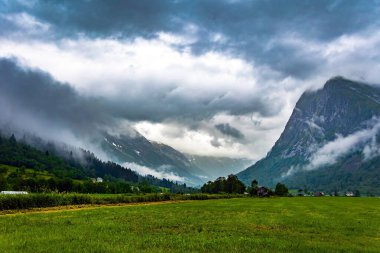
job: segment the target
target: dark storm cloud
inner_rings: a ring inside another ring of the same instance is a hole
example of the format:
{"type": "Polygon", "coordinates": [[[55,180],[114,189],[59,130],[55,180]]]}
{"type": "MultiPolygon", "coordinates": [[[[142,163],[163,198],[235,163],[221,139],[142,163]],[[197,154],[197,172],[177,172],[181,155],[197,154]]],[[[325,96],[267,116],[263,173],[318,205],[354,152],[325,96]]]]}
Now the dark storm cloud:
{"type": "Polygon", "coordinates": [[[56,29],[56,37],[75,37],[81,33],[88,36],[101,37],[115,36],[128,38],[137,36],[152,37],[156,31],[172,29],[175,24],[174,20],[171,20],[171,12],[175,14],[175,8],[170,1],[151,1],[147,0],[131,1],[104,1],[100,0],[86,1],[36,1],[26,5],[19,1],[7,2],[2,3],[3,13],[10,14],[26,12],[41,21],[53,25],[56,29]]]}
{"type": "Polygon", "coordinates": [[[277,43],[283,34],[297,34],[310,39],[322,42],[330,41],[346,34],[350,34],[368,27],[379,25],[379,15],[378,0],[362,0],[332,1],[328,0],[312,1],[299,0],[289,1],[274,0],[270,1],[174,0],[151,1],[147,0],[131,1],[114,0],[110,1],[93,0],[91,1],[37,1],[32,4],[27,4],[17,1],[3,1],[1,8],[3,14],[12,14],[24,12],[53,27],[55,38],[84,36],[93,37],[113,37],[123,39],[132,39],[138,37],[151,38],[157,36],[157,32],[168,32],[176,34],[186,33],[186,28],[190,23],[196,27],[195,35],[200,39],[192,43],[191,47],[193,54],[198,54],[213,50],[219,50],[241,56],[250,61],[254,60],[257,64],[266,64],[285,75],[289,75],[301,78],[306,78],[317,71],[317,66],[323,64],[323,59],[315,55],[294,53],[297,47],[277,43]],[[226,40],[215,40],[214,34],[221,34],[226,40]]]}
{"type": "MultiPolygon", "coordinates": [[[[137,96],[131,96],[126,99],[111,102],[106,105],[112,109],[113,113],[119,117],[134,121],[147,120],[153,122],[160,122],[164,120],[177,120],[190,126],[197,128],[197,122],[206,119],[210,119],[219,112],[224,112],[233,115],[243,115],[251,113],[254,111],[260,115],[266,117],[275,115],[280,110],[283,103],[282,101],[275,101],[270,105],[266,104],[265,98],[258,96],[258,94],[252,94],[250,98],[244,98],[239,101],[235,98],[228,97],[210,104],[209,101],[200,101],[195,98],[187,100],[183,97],[187,94],[178,94],[177,96],[169,98],[161,97],[157,97],[157,93],[151,94],[147,92],[145,95],[137,96]]],[[[159,92],[165,93],[165,89],[161,89],[159,92]]],[[[214,95],[210,95],[212,101],[214,95]]]]}
{"type": "MultiPolygon", "coordinates": [[[[137,121],[146,120],[153,122],[160,122],[170,119],[177,120],[197,130],[199,121],[211,118],[219,112],[227,112],[233,115],[250,113],[252,109],[265,116],[272,115],[278,111],[282,104],[274,102],[269,106],[264,103],[265,97],[261,98],[253,95],[245,99],[237,99],[230,96],[210,95],[203,99],[191,97],[186,98],[188,92],[178,93],[174,96],[169,96],[173,88],[151,87],[149,92],[143,90],[143,94],[123,94],[121,98],[88,97],[78,94],[70,85],[56,81],[48,74],[37,69],[31,69],[18,64],[16,59],[0,58],[0,97],[3,104],[2,113],[12,112],[12,117],[18,117],[18,110],[48,121],[51,124],[70,129],[79,134],[87,134],[93,130],[95,132],[101,128],[114,126],[121,120],[137,121]]],[[[225,132],[231,130],[234,134],[234,128],[226,128],[225,132]]]]}
{"type": "Polygon", "coordinates": [[[11,59],[0,58],[0,93],[1,107],[0,114],[2,123],[11,124],[18,122],[22,124],[23,130],[27,130],[34,121],[47,122],[46,129],[39,129],[41,134],[49,128],[57,128],[68,129],[78,136],[95,132],[100,127],[114,124],[112,117],[108,114],[102,105],[103,102],[97,99],[84,97],[77,94],[69,85],[57,82],[52,77],[45,73],[37,70],[32,70],[24,68],[18,65],[11,59]],[[26,115],[33,115],[33,118],[22,118],[26,115]]]}
{"type": "Polygon", "coordinates": [[[237,129],[229,125],[231,124],[228,123],[224,123],[226,124],[219,124],[215,125],[215,128],[219,130],[219,131],[225,135],[230,136],[237,139],[243,139],[244,137],[244,135],[237,129]]]}

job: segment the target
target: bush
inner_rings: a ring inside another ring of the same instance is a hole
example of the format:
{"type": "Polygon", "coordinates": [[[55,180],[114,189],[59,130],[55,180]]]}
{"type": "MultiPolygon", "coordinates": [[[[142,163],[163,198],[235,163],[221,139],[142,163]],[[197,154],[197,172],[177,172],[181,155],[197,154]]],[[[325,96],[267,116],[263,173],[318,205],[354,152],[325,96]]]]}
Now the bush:
{"type": "Polygon", "coordinates": [[[289,195],[288,188],[284,185],[286,184],[278,183],[277,184],[275,188],[275,195],[280,196],[287,196],[289,195]]]}
{"type": "Polygon", "coordinates": [[[128,203],[155,202],[173,200],[202,200],[213,199],[230,198],[243,197],[243,195],[231,194],[176,194],[178,195],[170,194],[151,194],[135,195],[119,194],[103,196],[87,194],[60,194],[56,193],[52,194],[40,193],[42,194],[12,195],[0,195],[0,210],[8,210],[25,209],[57,206],[91,204],[105,204],[128,203]]]}

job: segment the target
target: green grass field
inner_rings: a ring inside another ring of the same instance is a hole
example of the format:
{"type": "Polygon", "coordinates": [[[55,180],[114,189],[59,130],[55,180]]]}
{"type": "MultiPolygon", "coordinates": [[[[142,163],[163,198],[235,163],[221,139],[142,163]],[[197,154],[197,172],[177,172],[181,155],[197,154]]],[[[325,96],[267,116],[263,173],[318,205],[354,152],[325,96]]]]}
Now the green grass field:
{"type": "Polygon", "coordinates": [[[305,198],[294,198],[276,198],[262,199],[252,198],[194,201],[94,208],[90,209],[32,212],[0,216],[0,252],[380,252],[380,198],[345,198],[341,197],[305,198]]]}

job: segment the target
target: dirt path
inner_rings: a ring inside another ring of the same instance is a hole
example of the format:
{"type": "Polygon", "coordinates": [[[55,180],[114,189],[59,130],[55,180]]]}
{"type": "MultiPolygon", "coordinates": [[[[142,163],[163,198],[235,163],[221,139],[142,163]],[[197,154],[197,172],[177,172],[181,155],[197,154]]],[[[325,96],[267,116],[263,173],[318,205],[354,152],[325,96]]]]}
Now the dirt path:
{"type": "Polygon", "coordinates": [[[65,211],[70,211],[87,210],[101,208],[113,208],[117,207],[136,206],[141,206],[158,205],[163,204],[178,203],[189,202],[192,200],[170,200],[168,201],[149,202],[131,203],[127,203],[105,204],[95,204],[77,205],[73,205],[59,206],[51,207],[37,208],[17,210],[8,210],[0,211],[0,216],[18,215],[20,214],[49,213],[65,211]]]}

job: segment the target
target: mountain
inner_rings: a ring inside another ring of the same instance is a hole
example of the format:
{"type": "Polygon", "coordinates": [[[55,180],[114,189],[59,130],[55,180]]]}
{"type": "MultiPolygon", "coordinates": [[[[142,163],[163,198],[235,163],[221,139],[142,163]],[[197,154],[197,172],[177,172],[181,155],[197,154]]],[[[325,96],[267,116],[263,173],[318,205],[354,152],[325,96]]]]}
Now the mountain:
{"type": "Polygon", "coordinates": [[[226,176],[232,173],[236,173],[253,162],[247,159],[237,159],[225,157],[201,156],[185,154],[165,144],[148,140],[142,135],[136,131],[131,134],[127,135],[112,135],[104,133],[104,138],[102,142],[102,150],[114,161],[120,164],[124,164],[142,174],[151,174],[171,179],[181,181],[193,186],[199,186],[210,180],[214,179],[221,176],[226,176]]]}
{"type": "Polygon", "coordinates": [[[248,184],[254,179],[258,180],[259,184],[273,187],[278,182],[283,182],[292,188],[306,188],[314,190],[336,191],[359,190],[366,194],[380,194],[380,153],[379,149],[380,137],[379,133],[380,127],[380,89],[366,84],[348,80],[342,77],[335,77],[326,82],[322,90],[305,92],[298,101],[286,126],[280,137],[265,158],[259,161],[238,174],[239,178],[248,184]]]}
{"type": "Polygon", "coordinates": [[[127,166],[143,174],[149,174],[158,175],[176,181],[181,181],[194,186],[198,186],[203,184],[206,173],[190,162],[186,156],[180,152],[169,146],[161,143],[150,141],[136,131],[134,134],[128,135],[116,135],[116,136],[104,133],[104,138],[102,142],[102,150],[114,161],[127,166]]]}
{"type": "Polygon", "coordinates": [[[216,157],[210,156],[203,156],[187,154],[186,155],[192,165],[196,167],[200,168],[204,171],[206,175],[205,179],[210,180],[214,180],[221,176],[227,176],[230,174],[236,174],[244,168],[251,164],[252,164],[252,160],[241,158],[216,157]]]}
{"type": "Polygon", "coordinates": [[[99,159],[92,153],[88,151],[61,143],[57,143],[47,142],[35,136],[26,134],[18,141],[13,133],[10,138],[0,132],[0,190],[25,190],[35,192],[48,191],[96,193],[124,193],[134,191],[132,186],[137,186],[142,192],[160,191],[159,187],[163,187],[168,189],[174,193],[180,192],[185,193],[196,192],[196,189],[190,188],[183,184],[178,184],[172,181],[164,179],[160,179],[150,176],[142,176],[130,169],[110,161],[105,162],[99,159]],[[93,184],[92,179],[98,177],[103,178],[102,183],[93,184]]]}

